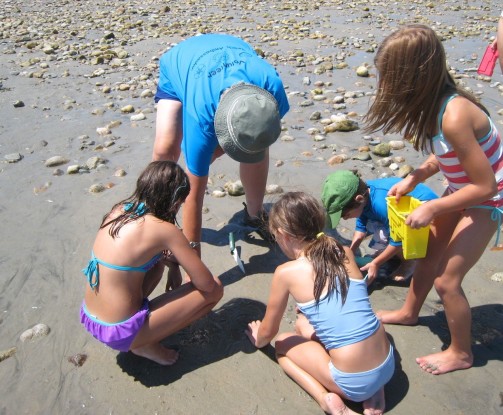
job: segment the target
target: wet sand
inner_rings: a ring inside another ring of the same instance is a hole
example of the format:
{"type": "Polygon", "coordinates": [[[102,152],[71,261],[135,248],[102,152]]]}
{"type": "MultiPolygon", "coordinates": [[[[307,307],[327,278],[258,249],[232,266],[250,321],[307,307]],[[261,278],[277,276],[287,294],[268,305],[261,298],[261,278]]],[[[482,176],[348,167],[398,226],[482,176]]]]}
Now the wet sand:
{"type": "MultiPolygon", "coordinates": [[[[132,192],[138,174],[150,160],[155,129],[155,106],[150,91],[155,91],[158,57],[172,44],[200,32],[225,32],[243,37],[275,65],[287,88],[291,109],[284,120],[284,132],[272,147],[269,181],[285,190],[304,190],[319,196],[324,176],[336,169],[358,169],[365,180],[397,173],[378,164],[380,158],[372,154],[367,162],[354,158],[370,138],[388,142],[402,137],[378,135],[365,137],[361,130],[329,133],[319,142],[311,128],[323,129],[322,119],[342,112],[361,126],[375,86],[374,52],[381,39],[402,23],[421,22],[435,26],[444,43],[455,77],[480,96],[498,127],[503,132],[503,76],[497,67],[492,79],[480,78],[474,70],[496,27],[501,5],[493,1],[476,1],[468,3],[335,1],[241,2],[118,2],[27,2],[3,0],[0,10],[0,175],[2,236],[0,240],[0,352],[16,349],[0,363],[0,414],[155,414],[322,414],[317,404],[281,371],[275,360],[273,347],[255,351],[243,333],[248,321],[263,317],[273,270],[285,260],[277,246],[270,247],[241,224],[243,196],[216,198],[211,193],[238,179],[237,164],[225,156],[212,165],[203,222],[203,261],[225,284],[225,296],[209,316],[164,341],[166,345],[178,345],[181,354],[176,366],[165,368],[130,354],[118,353],[98,343],[81,327],[78,317],[85,279],[80,270],[87,264],[92,242],[102,216],[114,203],[132,192]],[[247,274],[241,275],[227,246],[229,231],[234,231],[247,274]],[[39,323],[49,326],[49,334],[21,342],[21,333],[39,323]],[[47,168],[47,160],[58,155],[67,162],[47,168]],[[367,65],[370,77],[357,77],[356,68],[367,65]],[[67,359],[78,355],[87,356],[80,367],[67,359]],[[343,95],[345,108],[334,109],[334,98],[343,95]],[[344,161],[340,165],[327,162],[338,154],[344,161]],[[92,185],[102,185],[101,193],[90,192],[92,185]],[[321,120],[310,119],[319,110],[321,120]]],[[[488,250],[466,277],[464,288],[473,310],[474,368],[437,377],[423,373],[413,359],[439,350],[450,342],[442,307],[435,292],[430,293],[415,327],[386,326],[397,352],[397,371],[385,390],[388,414],[503,414],[503,285],[493,277],[502,270],[502,252],[488,250]]],[[[371,303],[376,310],[398,308],[406,297],[407,287],[380,282],[371,289],[371,303]]],[[[424,158],[408,145],[390,155],[403,158],[396,164],[418,166],[424,158]]],[[[280,329],[290,331],[295,315],[292,301],[287,310],[280,329]]],[[[353,223],[347,220],[338,229],[341,238],[351,239],[353,223]]],[[[439,176],[427,182],[439,194],[444,184],[439,176]]],[[[266,195],[266,204],[273,203],[277,195],[266,195]]],[[[361,405],[350,406],[361,414],[361,405]]]]}

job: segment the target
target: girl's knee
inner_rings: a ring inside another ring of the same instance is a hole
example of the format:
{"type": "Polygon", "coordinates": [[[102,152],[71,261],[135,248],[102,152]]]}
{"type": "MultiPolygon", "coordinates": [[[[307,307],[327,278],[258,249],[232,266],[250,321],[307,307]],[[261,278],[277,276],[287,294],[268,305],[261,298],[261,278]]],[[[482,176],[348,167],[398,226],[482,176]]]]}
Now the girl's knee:
{"type": "Polygon", "coordinates": [[[449,295],[457,295],[462,294],[462,290],[461,286],[457,281],[444,279],[442,278],[437,278],[434,283],[434,286],[438,295],[442,299],[449,295]]]}
{"type": "Polygon", "coordinates": [[[441,278],[437,278],[434,283],[434,286],[437,293],[441,299],[443,298],[451,291],[452,287],[450,287],[450,284],[447,284],[443,281],[441,281],[441,278]]]}

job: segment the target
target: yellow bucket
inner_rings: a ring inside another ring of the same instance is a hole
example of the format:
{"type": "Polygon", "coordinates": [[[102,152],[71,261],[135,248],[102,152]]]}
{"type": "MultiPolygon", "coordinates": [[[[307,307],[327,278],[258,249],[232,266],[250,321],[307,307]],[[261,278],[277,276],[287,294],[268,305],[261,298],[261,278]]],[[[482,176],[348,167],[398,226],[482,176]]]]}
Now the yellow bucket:
{"type": "Polygon", "coordinates": [[[423,202],[411,196],[402,196],[397,204],[395,196],[386,197],[391,238],[397,242],[402,241],[403,254],[405,259],[411,259],[422,258],[426,256],[427,247],[429,235],[429,225],[425,227],[417,229],[413,229],[405,224],[406,217],[423,202]]]}

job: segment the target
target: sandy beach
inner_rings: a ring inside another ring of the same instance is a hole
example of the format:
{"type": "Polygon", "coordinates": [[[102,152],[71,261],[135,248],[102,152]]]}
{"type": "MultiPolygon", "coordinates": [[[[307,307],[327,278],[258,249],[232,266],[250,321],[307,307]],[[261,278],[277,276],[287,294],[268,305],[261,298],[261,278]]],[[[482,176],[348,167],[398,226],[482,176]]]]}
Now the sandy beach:
{"type": "MultiPolygon", "coordinates": [[[[274,189],[308,191],[319,198],[324,177],[336,169],[358,169],[365,180],[401,174],[407,166],[417,167],[426,156],[416,152],[409,143],[394,148],[388,158],[392,166],[372,151],[376,142],[402,142],[402,136],[363,135],[363,120],[377,82],[373,59],[379,42],[399,25],[415,22],[431,25],[443,39],[454,78],[479,96],[503,134],[503,76],[498,66],[492,78],[477,76],[478,62],[495,31],[502,4],[496,1],[338,1],[224,1],[220,2],[172,1],[38,1],[0,0],[0,222],[0,415],[37,414],[322,414],[320,407],[276,364],[273,346],[257,351],[243,334],[248,322],[263,317],[273,270],[286,259],[277,246],[269,246],[241,223],[244,196],[223,195],[226,183],[238,181],[238,165],[225,155],[212,164],[203,218],[202,259],[225,286],[224,298],[209,315],[162,343],[180,347],[180,360],[172,367],[163,367],[128,353],[118,353],[93,339],[78,322],[85,280],[81,270],[87,263],[96,230],[110,206],[132,193],[138,174],[151,159],[155,127],[155,93],[160,55],[174,44],[198,33],[223,32],[242,37],[276,67],[287,89],[291,110],[285,117],[281,137],[272,147],[268,184],[274,189]],[[325,120],[339,113],[355,127],[352,131],[324,132],[325,120]],[[228,249],[228,234],[233,231],[247,272],[243,276],[228,249]],[[25,332],[40,323],[39,331],[25,332]]],[[[503,251],[493,251],[490,244],[480,261],[468,274],[463,285],[473,313],[474,368],[439,376],[428,375],[417,366],[414,358],[438,351],[450,343],[442,305],[433,290],[422,308],[419,324],[413,327],[385,326],[396,348],[397,370],[385,389],[388,415],[426,414],[503,415],[503,251]]],[[[408,288],[380,280],[369,289],[374,310],[399,308],[408,288]]],[[[337,234],[343,240],[351,239],[354,221],[342,221],[337,234]]],[[[291,330],[296,315],[291,301],[280,329],[291,330]]],[[[440,195],[445,184],[439,175],[427,183],[440,195]]],[[[266,195],[266,207],[275,201],[276,193],[266,195]]],[[[361,404],[349,404],[352,409],[362,414],[361,404]]]]}

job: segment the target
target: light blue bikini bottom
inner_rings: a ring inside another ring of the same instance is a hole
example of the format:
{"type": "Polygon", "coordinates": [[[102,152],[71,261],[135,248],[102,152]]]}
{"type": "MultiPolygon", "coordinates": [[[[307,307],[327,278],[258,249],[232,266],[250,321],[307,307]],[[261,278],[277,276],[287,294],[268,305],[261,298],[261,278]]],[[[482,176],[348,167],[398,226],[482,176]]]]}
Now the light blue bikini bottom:
{"type": "Polygon", "coordinates": [[[382,364],[371,370],[362,372],[352,373],[343,372],[335,368],[331,361],[328,364],[331,375],[334,381],[337,385],[351,401],[357,402],[361,402],[370,398],[390,380],[393,375],[395,367],[395,362],[393,352],[394,350],[391,344],[388,356],[382,364]]]}

